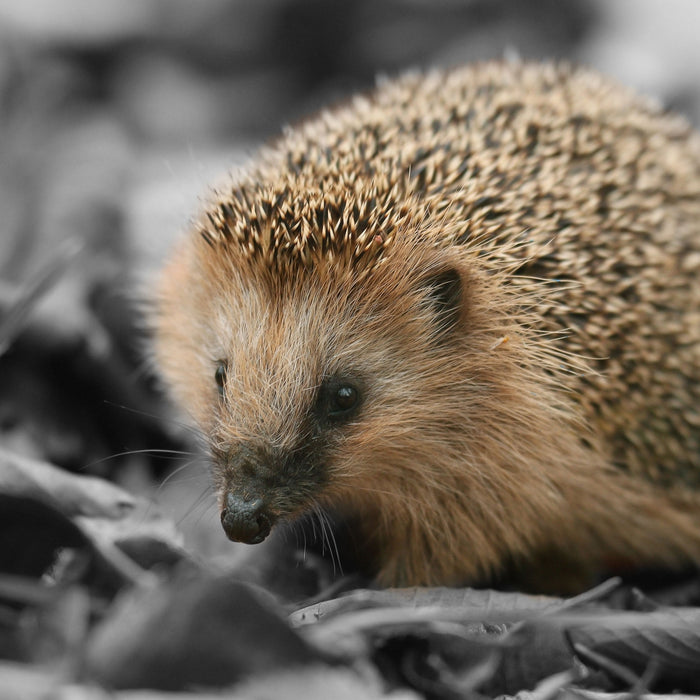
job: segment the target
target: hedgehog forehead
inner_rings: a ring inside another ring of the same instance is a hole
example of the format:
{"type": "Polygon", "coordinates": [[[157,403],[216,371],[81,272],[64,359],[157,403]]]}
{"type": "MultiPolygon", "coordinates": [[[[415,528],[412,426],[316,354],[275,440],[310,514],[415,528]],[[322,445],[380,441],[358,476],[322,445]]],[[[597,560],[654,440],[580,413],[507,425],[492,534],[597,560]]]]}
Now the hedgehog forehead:
{"type": "Polygon", "coordinates": [[[227,253],[239,260],[259,265],[276,274],[295,274],[304,269],[332,267],[357,273],[369,271],[390,254],[397,232],[407,228],[415,215],[405,195],[401,196],[398,186],[390,186],[376,177],[370,182],[341,180],[313,183],[290,180],[274,186],[244,184],[218,196],[199,223],[198,229],[202,240],[219,254],[227,253]]]}
{"type": "Polygon", "coordinates": [[[241,268],[236,264],[221,269],[222,279],[212,290],[209,300],[211,311],[208,325],[209,345],[218,357],[228,359],[244,378],[260,380],[288,372],[288,386],[293,386],[302,375],[315,381],[321,376],[343,370],[365,354],[369,336],[378,338],[387,332],[387,313],[395,324],[410,314],[412,303],[410,293],[416,282],[416,275],[409,274],[402,262],[403,246],[398,246],[397,256],[390,256],[358,275],[329,265],[321,265],[292,274],[280,275],[258,266],[241,268]]]}

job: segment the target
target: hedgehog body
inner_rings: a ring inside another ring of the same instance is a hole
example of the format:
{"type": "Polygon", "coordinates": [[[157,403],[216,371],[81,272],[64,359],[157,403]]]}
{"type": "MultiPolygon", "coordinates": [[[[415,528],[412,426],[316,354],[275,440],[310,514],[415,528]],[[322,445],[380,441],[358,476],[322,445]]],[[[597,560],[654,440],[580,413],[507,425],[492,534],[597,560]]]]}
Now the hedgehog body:
{"type": "Polygon", "coordinates": [[[700,180],[700,141],[686,123],[591,72],[557,65],[487,64],[445,72],[405,76],[290,130],[260,156],[235,182],[217,192],[192,233],[179,247],[160,281],[155,352],[165,376],[210,443],[224,529],[231,538],[256,543],[279,521],[329,509],[354,522],[368,567],[386,584],[470,583],[512,565],[523,568],[556,558],[563,570],[588,573],[611,559],[674,565],[700,560],[700,180]]]}

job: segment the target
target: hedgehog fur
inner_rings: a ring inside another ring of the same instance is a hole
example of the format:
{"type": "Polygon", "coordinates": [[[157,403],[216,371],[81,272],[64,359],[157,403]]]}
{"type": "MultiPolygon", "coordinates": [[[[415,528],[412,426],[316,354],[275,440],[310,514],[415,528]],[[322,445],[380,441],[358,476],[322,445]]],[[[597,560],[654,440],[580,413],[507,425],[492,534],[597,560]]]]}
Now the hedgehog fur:
{"type": "Polygon", "coordinates": [[[683,120],[590,71],[552,64],[490,63],[444,72],[406,75],[287,131],[230,184],[217,190],[191,233],[177,248],[160,281],[156,317],[156,358],[177,399],[190,412],[210,446],[224,527],[232,538],[257,542],[274,523],[329,510],[352,521],[366,566],[385,584],[447,584],[474,582],[512,566],[541,577],[541,562],[555,562],[562,579],[578,580],[612,561],[676,566],[700,560],[700,201],[700,139],[683,120]],[[334,410],[342,392],[353,392],[350,410],[334,410]]]}

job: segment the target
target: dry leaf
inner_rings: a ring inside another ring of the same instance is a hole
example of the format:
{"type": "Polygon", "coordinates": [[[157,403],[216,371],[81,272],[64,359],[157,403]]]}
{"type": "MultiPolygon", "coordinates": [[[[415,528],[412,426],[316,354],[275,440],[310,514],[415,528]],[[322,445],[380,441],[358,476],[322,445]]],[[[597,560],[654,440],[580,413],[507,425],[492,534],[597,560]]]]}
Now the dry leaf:
{"type": "Polygon", "coordinates": [[[264,601],[249,588],[226,577],[214,578],[199,577],[186,579],[180,576],[168,584],[145,590],[133,590],[125,596],[93,633],[88,642],[84,667],[84,676],[107,687],[116,688],[152,688],[166,690],[183,690],[196,686],[208,687],[229,685],[257,673],[278,671],[284,668],[322,662],[321,655],[301,638],[274,609],[271,600],[264,601]]]}
{"type": "Polygon", "coordinates": [[[105,480],[94,477],[76,475],[48,463],[28,458],[0,448],[0,494],[19,496],[40,500],[54,507],[66,515],[82,515],[107,518],[121,518],[135,505],[135,499],[129,493],[105,480]]]}
{"type": "Polygon", "coordinates": [[[642,677],[651,664],[654,668],[650,685],[652,689],[682,689],[689,692],[700,692],[700,608],[670,608],[647,613],[625,612],[615,614],[603,613],[594,617],[584,616],[578,623],[575,618],[567,623],[567,634],[574,648],[581,647],[623,666],[642,677]]]}

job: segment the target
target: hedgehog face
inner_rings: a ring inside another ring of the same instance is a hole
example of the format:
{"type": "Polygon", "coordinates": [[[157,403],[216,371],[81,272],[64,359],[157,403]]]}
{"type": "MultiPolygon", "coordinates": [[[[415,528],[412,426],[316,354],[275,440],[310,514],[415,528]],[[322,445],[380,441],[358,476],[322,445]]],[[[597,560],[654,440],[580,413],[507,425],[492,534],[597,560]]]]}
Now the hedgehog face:
{"type": "Polygon", "coordinates": [[[224,532],[232,539],[252,543],[263,541],[276,521],[290,519],[323,506],[349,511],[359,490],[375,487],[377,493],[396,488],[396,470],[376,468],[392,449],[395,461],[409,462],[425,451],[426,436],[450,417],[432,410],[429,405],[455,386],[444,386],[445,363],[451,361],[443,343],[455,340],[464,304],[462,275],[453,262],[441,260],[443,251],[429,250],[426,259],[414,263],[415,274],[406,276],[406,261],[395,265],[390,255],[384,264],[362,277],[342,268],[296,270],[294,275],[271,275],[268,268],[241,267],[239,260],[202,273],[208,257],[187,255],[175,259],[165,279],[171,284],[162,296],[164,323],[159,330],[160,360],[181,403],[187,406],[209,442],[224,532]],[[426,425],[416,425],[416,406],[426,406],[426,425]],[[207,285],[193,285],[191,276],[208,280],[207,285]],[[396,444],[405,446],[402,454],[396,454],[396,444]]]}
{"type": "MultiPolygon", "coordinates": [[[[378,330],[382,311],[376,304],[358,304],[359,289],[331,290],[311,275],[304,275],[282,291],[267,279],[251,285],[249,279],[235,294],[237,300],[246,299],[235,319],[223,309],[211,316],[220,320],[210,336],[218,343],[220,359],[210,374],[211,413],[205,420],[214,460],[224,530],[231,539],[253,543],[263,540],[277,519],[289,519],[318,507],[328,489],[337,486],[337,465],[353,435],[362,433],[365,421],[380,410],[388,411],[387,391],[382,388],[396,359],[395,337],[378,330]]],[[[237,302],[228,294],[218,302],[228,309],[237,302]]]]}

